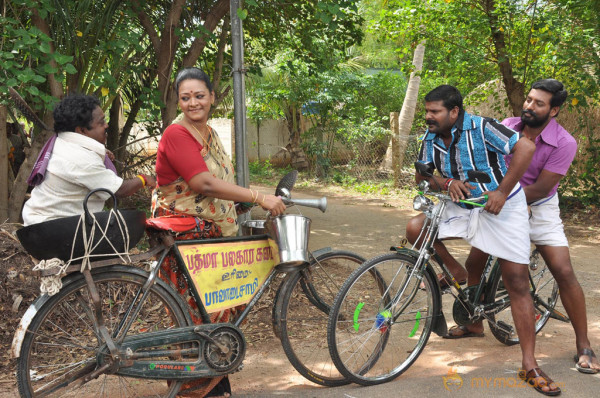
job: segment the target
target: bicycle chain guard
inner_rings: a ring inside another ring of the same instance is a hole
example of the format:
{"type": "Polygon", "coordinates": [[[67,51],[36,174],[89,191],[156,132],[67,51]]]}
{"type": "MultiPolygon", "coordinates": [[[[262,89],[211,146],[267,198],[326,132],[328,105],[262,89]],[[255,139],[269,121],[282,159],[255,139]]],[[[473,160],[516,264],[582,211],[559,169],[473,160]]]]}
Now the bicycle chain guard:
{"type": "MultiPolygon", "coordinates": [[[[118,344],[120,355],[120,363],[115,373],[127,377],[180,380],[186,380],[203,377],[212,377],[221,376],[240,370],[246,351],[246,344],[242,331],[238,328],[231,324],[202,324],[173,329],[142,333],[135,336],[127,336],[122,343],[118,344]]],[[[108,352],[106,348],[101,350],[97,358],[98,367],[109,364],[108,352]]]]}

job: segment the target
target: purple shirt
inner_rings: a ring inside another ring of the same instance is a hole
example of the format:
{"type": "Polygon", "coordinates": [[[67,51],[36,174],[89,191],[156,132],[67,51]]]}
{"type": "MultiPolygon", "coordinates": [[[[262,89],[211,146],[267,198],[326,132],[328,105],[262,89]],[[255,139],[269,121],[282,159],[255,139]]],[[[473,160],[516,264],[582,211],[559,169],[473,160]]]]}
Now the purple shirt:
{"type": "MultiPolygon", "coordinates": [[[[535,141],[536,149],[530,164],[520,181],[522,186],[527,186],[536,182],[538,177],[543,169],[565,176],[575,156],[577,149],[577,142],[553,117],[539,136],[537,136],[535,141]]],[[[524,126],[520,117],[512,117],[505,120],[501,123],[521,133],[524,126]]],[[[557,183],[551,190],[548,195],[549,198],[556,193],[559,184],[557,183]]],[[[510,162],[512,155],[504,156],[507,166],[510,162]]]]}

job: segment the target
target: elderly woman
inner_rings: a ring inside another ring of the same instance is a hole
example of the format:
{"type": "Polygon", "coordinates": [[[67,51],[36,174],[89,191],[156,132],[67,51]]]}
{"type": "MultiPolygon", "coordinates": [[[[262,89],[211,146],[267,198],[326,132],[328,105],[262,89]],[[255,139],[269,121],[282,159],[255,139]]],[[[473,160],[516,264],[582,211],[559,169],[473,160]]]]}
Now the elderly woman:
{"type": "MultiPolygon", "coordinates": [[[[134,178],[125,180],[116,175],[114,171],[107,168],[104,162],[107,151],[105,147],[107,135],[106,130],[108,126],[98,100],[93,96],[75,94],[65,97],[56,107],[53,112],[54,122],[54,130],[58,133],[47,164],[43,181],[33,189],[30,199],[25,203],[22,214],[25,226],[59,218],[83,214],[83,200],[92,189],[105,188],[115,193],[117,197],[129,196],[145,186],[155,187],[156,182],[153,176],[139,175],[134,178]]],[[[109,195],[102,192],[93,194],[88,201],[88,208],[92,213],[102,211],[105,202],[109,195]]]]}
{"type": "MultiPolygon", "coordinates": [[[[183,116],[179,118],[165,130],[158,147],[156,166],[157,184],[153,198],[153,212],[155,216],[166,216],[192,219],[193,230],[178,236],[178,239],[202,239],[236,235],[238,228],[235,202],[256,203],[276,216],[286,210],[281,198],[238,186],[234,182],[234,169],[217,134],[208,124],[209,113],[215,97],[211,82],[206,73],[197,68],[186,68],[179,72],[174,83],[174,87],[183,116]]],[[[231,392],[227,378],[195,380],[182,386],[182,391],[187,391],[185,396],[201,397],[206,396],[228,396],[231,392]]],[[[176,285],[181,295],[188,295],[187,283],[179,271],[174,257],[166,257],[160,276],[176,285]]],[[[211,314],[211,322],[228,322],[236,313],[236,307],[222,312],[211,314]]],[[[201,319],[192,314],[195,323],[202,323],[201,319]]],[[[196,303],[191,298],[188,301],[194,309],[196,303]]]]}

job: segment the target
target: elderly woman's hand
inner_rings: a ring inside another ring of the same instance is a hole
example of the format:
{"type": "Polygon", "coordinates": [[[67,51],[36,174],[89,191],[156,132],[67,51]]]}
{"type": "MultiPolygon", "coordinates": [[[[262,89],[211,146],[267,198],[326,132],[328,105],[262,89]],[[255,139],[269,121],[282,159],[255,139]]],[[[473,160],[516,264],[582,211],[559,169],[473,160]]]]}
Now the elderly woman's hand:
{"type": "Polygon", "coordinates": [[[259,203],[263,209],[269,211],[273,216],[277,216],[281,214],[285,211],[286,207],[281,198],[277,196],[271,195],[264,195],[264,199],[259,203]]]}

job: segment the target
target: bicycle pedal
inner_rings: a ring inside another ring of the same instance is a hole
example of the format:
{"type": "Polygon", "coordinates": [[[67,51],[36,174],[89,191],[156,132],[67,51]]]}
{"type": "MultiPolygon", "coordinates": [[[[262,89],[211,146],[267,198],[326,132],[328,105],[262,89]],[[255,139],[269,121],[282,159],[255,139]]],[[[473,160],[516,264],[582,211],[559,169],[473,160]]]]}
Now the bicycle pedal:
{"type": "Polygon", "coordinates": [[[550,318],[564,322],[568,323],[570,322],[570,318],[566,315],[563,314],[555,309],[554,308],[551,312],[550,310],[550,318]]]}
{"type": "Polygon", "coordinates": [[[497,325],[500,331],[507,334],[509,336],[515,333],[514,327],[502,321],[497,321],[496,325],[497,325]]]}

